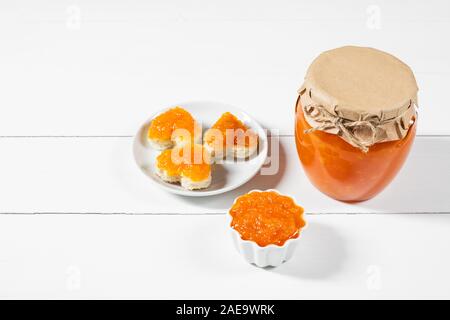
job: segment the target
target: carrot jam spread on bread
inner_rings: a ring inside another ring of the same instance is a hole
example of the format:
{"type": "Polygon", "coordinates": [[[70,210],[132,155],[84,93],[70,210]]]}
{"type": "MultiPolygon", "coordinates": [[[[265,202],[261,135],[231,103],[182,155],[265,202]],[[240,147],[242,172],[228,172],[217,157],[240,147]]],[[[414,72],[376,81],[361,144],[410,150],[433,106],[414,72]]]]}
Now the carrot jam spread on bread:
{"type": "MultiPolygon", "coordinates": [[[[247,148],[250,144],[252,135],[255,139],[256,134],[252,131],[240,120],[234,115],[229,112],[225,112],[216,122],[211,128],[218,130],[222,133],[223,145],[227,145],[227,130],[234,130],[235,134],[233,136],[234,138],[233,145],[240,143],[247,148]],[[238,139],[242,136],[243,143],[238,139]]],[[[215,139],[215,134],[206,134],[205,138],[207,143],[212,144],[215,139]]]]}
{"type": "Polygon", "coordinates": [[[148,136],[150,139],[165,140],[171,140],[173,132],[178,129],[185,129],[190,133],[192,137],[194,136],[195,120],[189,112],[184,109],[180,107],[175,107],[159,115],[152,120],[150,126],[148,130],[148,136]]]}
{"type": "Polygon", "coordinates": [[[211,167],[208,154],[207,154],[202,146],[198,144],[193,144],[180,147],[176,147],[173,149],[165,150],[157,157],[156,164],[159,169],[165,171],[165,174],[171,177],[183,177],[188,178],[193,181],[202,181],[209,178],[211,171],[211,167]]]}

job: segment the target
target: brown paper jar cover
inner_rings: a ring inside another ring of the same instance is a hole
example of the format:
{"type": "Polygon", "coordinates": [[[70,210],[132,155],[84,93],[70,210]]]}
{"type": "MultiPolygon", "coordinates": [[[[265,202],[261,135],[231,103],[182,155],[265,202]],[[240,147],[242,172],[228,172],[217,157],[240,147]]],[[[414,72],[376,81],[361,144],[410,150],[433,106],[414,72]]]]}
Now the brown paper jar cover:
{"type": "Polygon", "coordinates": [[[299,102],[303,107],[305,118],[311,127],[310,131],[319,130],[338,135],[349,143],[365,152],[375,143],[403,139],[406,135],[416,115],[418,86],[412,70],[404,63],[392,55],[376,49],[363,47],[347,46],[327,51],[321,54],[313,61],[307,72],[303,86],[299,90],[299,102]]]}

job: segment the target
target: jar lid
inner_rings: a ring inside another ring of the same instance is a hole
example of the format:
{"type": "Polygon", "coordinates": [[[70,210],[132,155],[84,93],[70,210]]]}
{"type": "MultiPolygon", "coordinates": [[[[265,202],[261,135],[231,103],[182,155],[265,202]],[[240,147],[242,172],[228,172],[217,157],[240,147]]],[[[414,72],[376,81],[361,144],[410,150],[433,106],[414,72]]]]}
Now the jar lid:
{"type": "Polygon", "coordinates": [[[418,87],[412,70],[404,63],[390,54],[371,48],[347,46],[327,51],[321,54],[314,60],[307,72],[300,94],[307,93],[307,106],[303,105],[307,109],[308,121],[316,129],[338,134],[350,143],[366,151],[372,144],[385,141],[401,139],[407,134],[411,120],[416,115],[417,95],[418,87]],[[348,125],[344,129],[338,127],[337,122],[348,125]],[[362,131],[361,126],[370,128],[362,131]]]}

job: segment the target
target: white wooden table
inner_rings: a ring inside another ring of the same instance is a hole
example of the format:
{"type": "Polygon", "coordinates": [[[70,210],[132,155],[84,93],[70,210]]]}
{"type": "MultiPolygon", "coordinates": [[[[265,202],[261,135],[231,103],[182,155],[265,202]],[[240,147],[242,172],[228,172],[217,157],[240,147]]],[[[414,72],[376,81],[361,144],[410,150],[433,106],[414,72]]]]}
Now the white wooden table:
{"type": "Polygon", "coordinates": [[[316,1],[312,2],[286,1],[80,1],[3,1],[0,8],[0,298],[426,298],[450,298],[450,113],[448,98],[450,70],[450,2],[434,0],[425,2],[397,1],[316,1]],[[293,109],[298,87],[311,60],[321,51],[346,44],[366,45],[379,48],[399,56],[414,69],[421,89],[418,136],[408,162],[393,183],[374,200],[355,205],[343,204],[325,197],[310,185],[298,163],[293,136],[293,109]],[[184,198],[156,189],[134,165],[131,150],[132,137],[142,121],[159,108],[184,100],[219,100],[244,108],[266,127],[280,130],[280,171],[274,176],[258,176],[238,190],[222,195],[203,199],[184,198]],[[234,250],[226,232],[224,213],[237,195],[254,188],[276,188],[297,197],[308,213],[309,226],[294,260],[276,269],[259,269],[245,263],[234,250]]]}

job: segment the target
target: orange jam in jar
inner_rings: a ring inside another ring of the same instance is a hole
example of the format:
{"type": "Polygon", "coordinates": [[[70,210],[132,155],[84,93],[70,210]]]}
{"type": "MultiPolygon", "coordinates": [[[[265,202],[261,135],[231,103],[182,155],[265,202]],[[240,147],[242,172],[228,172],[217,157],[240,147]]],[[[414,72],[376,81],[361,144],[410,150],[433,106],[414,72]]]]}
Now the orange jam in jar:
{"type": "Polygon", "coordinates": [[[287,240],[296,238],[299,236],[301,228],[306,224],[303,218],[303,208],[295,204],[294,200],[287,196],[281,195],[274,191],[254,191],[247,194],[240,196],[235,202],[229,212],[232,218],[231,227],[239,233],[242,239],[252,241],[263,247],[271,244],[280,246],[284,245],[287,240]]]}
{"type": "Polygon", "coordinates": [[[320,54],[309,67],[304,83],[299,91],[295,114],[295,138],[298,154],[304,170],[312,183],[322,192],[335,199],[347,202],[356,202],[368,200],[383,190],[394,178],[401,168],[407,158],[415,137],[417,122],[417,84],[412,70],[398,59],[387,53],[375,49],[349,46],[335,49],[320,54]]]}
{"type": "Polygon", "coordinates": [[[298,154],[305,172],[312,183],[321,191],[331,197],[340,201],[353,202],[365,201],[373,197],[383,190],[394,178],[407,158],[415,137],[416,129],[416,122],[411,126],[405,139],[375,144],[371,147],[369,152],[365,153],[349,144],[336,135],[318,131],[306,134],[304,131],[311,128],[305,120],[301,106],[296,112],[296,126],[295,137],[298,154]]]}
{"type": "Polygon", "coordinates": [[[166,175],[170,177],[186,177],[193,181],[201,181],[207,179],[211,172],[211,167],[208,154],[201,145],[197,144],[187,145],[181,147],[177,147],[163,151],[156,159],[156,165],[160,170],[164,170],[166,175]]]}
{"type": "Polygon", "coordinates": [[[152,120],[150,126],[148,130],[148,137],[152,139],[165,140],[170,140],[174,131],[178,129],[185,129],[190,133],[193,138],[194,134],[194,131],[196,124],[195,120],[189,112],[184,109],[180,107],[175,107],[159,115],[152,120]]]}

